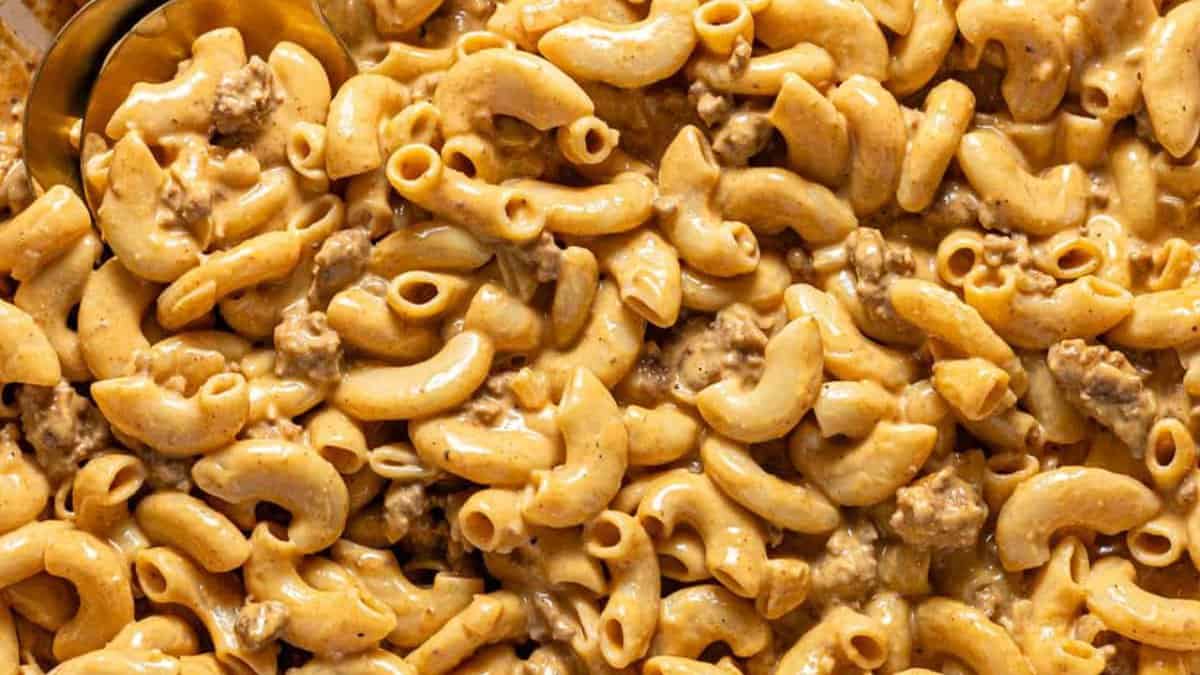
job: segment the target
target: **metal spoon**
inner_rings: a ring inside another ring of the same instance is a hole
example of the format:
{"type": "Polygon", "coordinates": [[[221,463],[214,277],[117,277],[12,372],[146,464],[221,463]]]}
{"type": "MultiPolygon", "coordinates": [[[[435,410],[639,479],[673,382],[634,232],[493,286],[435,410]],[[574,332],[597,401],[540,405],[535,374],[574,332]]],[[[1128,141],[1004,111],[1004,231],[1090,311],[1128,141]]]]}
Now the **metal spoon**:
{"type": "Polygon", "coordinates": [[[248,53],[266,58],[276,43],[289,40],[307,49],[323,63],[335,88],[355,73],[355,61],[328,23],[316,0],[91,0],[63,28],[47,52],[33,80],[24,115],[23,152],[31,178],[44,188],[63,183],[86,197],[81,178],[79,153],[72,144],[71,128],[82,117],[83,138],[90,132],[102,132],[108,119],[138,81],[169,81],[175,74],[179,62],[189,57],[192,42],[201,34],[220,27],[236,27],[243,33],[248,53]]]}

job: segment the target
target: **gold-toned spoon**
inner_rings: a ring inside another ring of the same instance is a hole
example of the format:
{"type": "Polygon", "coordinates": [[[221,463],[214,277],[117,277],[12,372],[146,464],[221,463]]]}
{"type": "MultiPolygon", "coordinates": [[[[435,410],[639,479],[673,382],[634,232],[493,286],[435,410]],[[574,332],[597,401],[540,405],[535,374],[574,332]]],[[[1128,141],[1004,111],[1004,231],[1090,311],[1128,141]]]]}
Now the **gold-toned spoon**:
{"type": "MultiPolygon", "coordinates": [[[[82,117],[84,138],[90,132],[102,132],[108,119],[138,81],[167,81],[175,75],[179,62],[189,57],[192,42],[204,32],[222,27],[236,27],[242,32],[248,53],[266,58],[276,43],[289,40],[307,49],[323,63],[335,88],[355,73],[355,62],[327,22],[316,0],[92,0],[67,23],[47,52],[31,86],[24,117],[23,152],[31,178],[44,188],[63,183],[86,197],[81,178],[79,153],[72,144],[71,128],[82,117]]],[[[90,207],[99,206],[88,198],[90,207]]]]}

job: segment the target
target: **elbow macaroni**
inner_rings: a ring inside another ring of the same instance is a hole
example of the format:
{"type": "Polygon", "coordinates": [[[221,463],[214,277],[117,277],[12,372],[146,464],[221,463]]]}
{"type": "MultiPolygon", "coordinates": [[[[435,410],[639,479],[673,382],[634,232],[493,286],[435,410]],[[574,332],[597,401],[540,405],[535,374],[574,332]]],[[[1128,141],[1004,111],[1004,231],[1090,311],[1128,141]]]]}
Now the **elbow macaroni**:
{"type": "Polygon", "coordinates": [[[331,0],[322,3],[361,70],[341,84],[302,46],[224,27],[199,35],[174,69],[151,73],[76,137],[90,202],[61,186],[28,186],[13,109],[0,116],[0,570],[0,671],[72,673],[437,675],[443,673],[958,673],[1103,673],[1134,652],[1143,675],[1195,670],[1197,602],[1180,589],[1200,557],[1193,423],[1199,315],[1194,231],[1200,94],[1193,3],[1116,0],[1067,4],[1036,0],[509,0],[331,0]]]}

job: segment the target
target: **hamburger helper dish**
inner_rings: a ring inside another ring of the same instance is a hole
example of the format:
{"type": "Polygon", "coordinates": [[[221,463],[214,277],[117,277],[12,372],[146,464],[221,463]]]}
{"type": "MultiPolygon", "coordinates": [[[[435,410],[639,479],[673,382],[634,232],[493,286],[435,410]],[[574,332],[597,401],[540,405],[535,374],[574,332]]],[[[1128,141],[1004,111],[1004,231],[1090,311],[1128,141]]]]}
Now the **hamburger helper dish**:
{"type": "Polygon", "coordinates": [[[658,0],[343,0],[330,10],[360,62],[360,73],[335,90],[318,59],[291,42],[252,56],[232,27],[203,33],[170,81],[138,84],[100,133],[80,139],[84,180],[98,200],[95,215],[66,187],[29,191],[13,129],[0,134],[0,383],[0,674],[375,675],[637,673],[659,675],[907,673],[1183,675],[1200,671],[1200,520],[1193,397],[1200,397],[1200,201],[1200,1],[1102,0],[658,0]]]}

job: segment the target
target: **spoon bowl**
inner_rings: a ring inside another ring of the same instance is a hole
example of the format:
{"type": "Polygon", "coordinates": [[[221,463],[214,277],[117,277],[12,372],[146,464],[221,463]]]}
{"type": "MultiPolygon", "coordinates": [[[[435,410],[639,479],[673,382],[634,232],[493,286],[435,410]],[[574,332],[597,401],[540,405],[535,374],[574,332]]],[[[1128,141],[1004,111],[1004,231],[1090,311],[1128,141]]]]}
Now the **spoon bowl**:
{"type": "Polygon", "coordinates": [[[179,62],[189,58],[192,42],[203,33],[225,26],[241,30],[248,53],[266,58],[277,43],[288,40],[305,48],[323,63],[334,88],[355,74],[356,65],[347,49],[328,24],[317,0],[92,0],[62,29],[34,77],[24,119],[24,152],[31,178],[44,188],[63,183],[84,196],[93,211],[98,205],[97,196],[88,194],[81,179],[79,142],[90,133],[102,134],[108,119],[139,81],[164,82],[175,76],[179,62]],[[82,136],[72,139],[72,126],[82,117],[82,136]]]}

